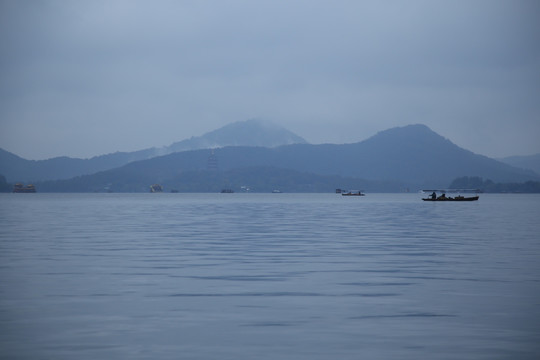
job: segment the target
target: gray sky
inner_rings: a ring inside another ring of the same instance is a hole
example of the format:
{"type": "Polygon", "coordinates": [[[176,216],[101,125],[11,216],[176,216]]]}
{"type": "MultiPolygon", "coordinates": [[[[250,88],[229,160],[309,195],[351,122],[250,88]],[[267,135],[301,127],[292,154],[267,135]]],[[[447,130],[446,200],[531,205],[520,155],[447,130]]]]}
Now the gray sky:
{"type": "Polygon", "coordinates": [[[42,159],[57,156],[89,157],[106,153],[162,146],[216,129],[231,122],[261,117],[284,126],[312,143],[340,143],[360,141],[390,127],[422,123],[466,149],[492,157],[540,153],[540,2],[535,0],[391,1],[248,0],[48,1],[0,0],[0,147],[28,159],[42,159]]]}

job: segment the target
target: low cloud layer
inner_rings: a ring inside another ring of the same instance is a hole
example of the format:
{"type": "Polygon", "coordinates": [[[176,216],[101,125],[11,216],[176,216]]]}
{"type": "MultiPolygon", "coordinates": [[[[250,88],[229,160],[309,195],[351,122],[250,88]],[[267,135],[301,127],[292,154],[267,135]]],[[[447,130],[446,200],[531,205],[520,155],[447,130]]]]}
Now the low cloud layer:
{"type": "Polygon", "coordinates": [[[263,117],[286,127],[313,143],[360,141],[385,128],[422,122],[462,147],[493,157],[540,152],[540,5],[535,1],[384,1],[88,1],[1,1],[0,6],[0,122],[0,147],[27,158],[36,159],[62,155],[85,157],[117,151],[127,151],[164,145],[210,131],[234,121],[263,117]]]}

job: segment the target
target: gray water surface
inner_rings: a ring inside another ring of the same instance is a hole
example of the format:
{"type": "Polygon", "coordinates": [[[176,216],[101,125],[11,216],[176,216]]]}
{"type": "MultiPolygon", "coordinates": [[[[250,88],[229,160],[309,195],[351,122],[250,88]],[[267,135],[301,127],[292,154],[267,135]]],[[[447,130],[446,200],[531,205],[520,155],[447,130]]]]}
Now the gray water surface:
{"type": "Polygon", "coordinates": [[[330,194],[37,194],[0,194],[0,357],[7,359],[536,359],[540,357],[540,195],[482,194],[478,203],[424,203],[420,194],[368,194],[364,197],[346,197],[330,194]]]}

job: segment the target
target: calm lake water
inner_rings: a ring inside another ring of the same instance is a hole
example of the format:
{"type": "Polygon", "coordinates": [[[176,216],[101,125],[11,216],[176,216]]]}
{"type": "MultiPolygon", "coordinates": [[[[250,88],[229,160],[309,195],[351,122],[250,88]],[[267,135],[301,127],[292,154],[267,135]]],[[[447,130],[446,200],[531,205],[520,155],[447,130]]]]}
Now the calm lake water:
{"type": "Polygon", "coordinates": [[[477,203],[422,203],[420,194],[368,194],[364,197],[344,197],[334,194],[0,194],[0,359],[482,359],[540,359],[540,195],[482,195],[477,203]]]}

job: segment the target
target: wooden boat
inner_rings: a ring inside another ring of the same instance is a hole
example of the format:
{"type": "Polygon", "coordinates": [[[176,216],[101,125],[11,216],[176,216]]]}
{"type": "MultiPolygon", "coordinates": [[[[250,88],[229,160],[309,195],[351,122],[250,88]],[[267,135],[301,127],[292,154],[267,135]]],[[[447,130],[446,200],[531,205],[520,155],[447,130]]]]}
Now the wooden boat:
{"type": "Polygon", "coordinates": [[[466,197],[460,194],[460,195],[454,197],[446,196],[446,192],[469,192],[473,191],[475,192],[479,192],[479,190],[470,190],[466,189],[464,190],[447,190],[449,191],[441,190],[423,190],[423,192],[432,192],[431,196],[427,198],[422,198],[423,201],[476,201],[479,199],[479,195],[471,196],[466,197]],[[437,192],[441,192],[441,196],[437,196],[437,192]]]}
{"type": "Polygon", "coordinates": [[[423,201],[475,201],[479,199],[479,198],[478,194],[477,196],[467,197],[462,196],[450,197],[443,197],[445,198],[438,197],[434,199],[432,198],[422,198],[423,201]]]}

